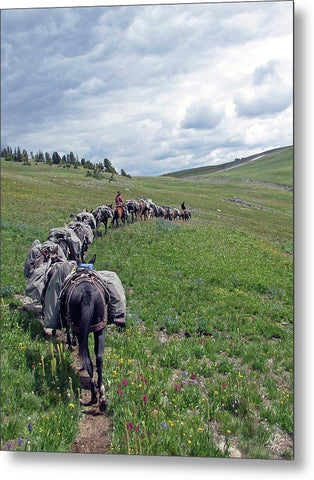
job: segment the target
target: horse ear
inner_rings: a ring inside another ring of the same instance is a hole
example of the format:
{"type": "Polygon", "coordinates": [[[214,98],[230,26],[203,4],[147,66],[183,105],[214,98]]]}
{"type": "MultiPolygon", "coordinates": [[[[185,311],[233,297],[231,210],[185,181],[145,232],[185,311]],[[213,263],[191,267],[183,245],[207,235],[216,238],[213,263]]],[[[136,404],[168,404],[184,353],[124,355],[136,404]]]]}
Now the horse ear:
{"type": "Polygon", "coordinates": [[[96,254],[94,254],[90,261],[87,263],[94,264],[96,261],[96,254]]]}

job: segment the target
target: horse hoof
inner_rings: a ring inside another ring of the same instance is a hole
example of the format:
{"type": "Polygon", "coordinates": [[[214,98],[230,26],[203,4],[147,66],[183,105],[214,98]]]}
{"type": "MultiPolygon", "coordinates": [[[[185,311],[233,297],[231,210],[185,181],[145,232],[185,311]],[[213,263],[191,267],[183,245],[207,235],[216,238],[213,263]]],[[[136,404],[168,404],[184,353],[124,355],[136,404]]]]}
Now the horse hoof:
{"type": "Polygon", "coordinates": [[[104,400],[100,402],[99,406],[99,410],[102,412],[106,411],[107,407],[106,401],[104,400]]]}

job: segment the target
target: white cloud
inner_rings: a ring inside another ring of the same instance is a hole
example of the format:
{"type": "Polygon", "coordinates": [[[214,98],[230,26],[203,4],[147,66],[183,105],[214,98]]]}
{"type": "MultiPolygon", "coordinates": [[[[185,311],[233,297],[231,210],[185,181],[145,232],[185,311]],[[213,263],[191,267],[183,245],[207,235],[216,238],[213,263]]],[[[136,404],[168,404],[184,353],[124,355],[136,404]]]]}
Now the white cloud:
{"type": "Polygon", "coordinates": [[[233,2],[229,3],[140,6],[13,10],[2,11],[2,105],[2,145],[20,146],[33,151],[72,151],[81,158],[100,161],[107,156],[117,169],[123,168],[133,175],[161,174],[171,170],[225,161],[257,146],[284,145],[292,136],[292,2],[233,2]]]}

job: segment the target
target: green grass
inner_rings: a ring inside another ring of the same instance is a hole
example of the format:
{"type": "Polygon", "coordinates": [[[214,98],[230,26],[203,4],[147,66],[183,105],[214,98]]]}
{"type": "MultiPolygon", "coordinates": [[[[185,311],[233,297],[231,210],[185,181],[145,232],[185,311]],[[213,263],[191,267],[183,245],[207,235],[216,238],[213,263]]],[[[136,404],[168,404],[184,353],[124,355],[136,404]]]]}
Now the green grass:
{"type": "Polygon", "coordinates": [[[117,176],[114,183],[105,174],[102,180],[86,177],[84,169],[65,169],[43,165],[27,166],[2,161],[2,237],[1,241],[2,343],[2,448],[29,449],[39,451],[68,451],[75,437],[80,410],[77,398],[77,378],[67,351],[59,358],[58,345],[45,338],[37,318],[23,309],[17,295],[24,295],[23,265],[30,246],[35,238],[43,241],[51,228],[67,224],[71,213],[112,201],[118,188],[125,198],[150,197],[157,203],[178,207],[184,199],[193,216],[189,222],[155,220],[109,229],[107,235],[96,238],[89,252],[97,255],[96,268],[116,271],[124,285],[127,298],[127,328],[122,332],[108,326],[104,367],[109,413],[112,418],[111,452],[156,455],[206,456],[229,456],[230,448],[235,447],[247,458],[292,458],[293,453],[287,444],[277,453],[272,448],[274,438],[293,438],[293,197],[292,191],[267,184],[289,185],[287,178],[291,175],[292,159],[277,152],[278,168],[275,178],[270,175],[271,163],[249,164],[221,174],[218,178],[202,176],[188,180],[169,177],[142,177],[127,179],[117,176]],[[69,389],[69,376],[74,386],[73,394],[69,389]]]}

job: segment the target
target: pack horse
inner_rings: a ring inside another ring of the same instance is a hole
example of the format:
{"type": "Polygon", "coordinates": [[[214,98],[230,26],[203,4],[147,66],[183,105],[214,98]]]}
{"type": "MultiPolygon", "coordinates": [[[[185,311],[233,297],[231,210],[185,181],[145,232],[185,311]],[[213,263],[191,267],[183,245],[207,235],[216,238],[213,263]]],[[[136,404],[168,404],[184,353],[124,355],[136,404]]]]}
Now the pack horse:
{"type": "Polygon", "coordinates": [[[109,299],[109,294],[106,288],[99,278],[93,271],[85,267],[77,269],[76,274],[72,276],[65,284],[60,299],[60,311],[63,325],[66,325],[67,339],[69,347],[75,343],[75,338],[77,338],[79,346],[79,353],[81,360],[83,369],[87,371],[90,379],[91,397],[90,404],[97,404],[97,392],[99,396],[99,407],[100,411],[106,411],[105,389],[104,389],[102,369],[103,369],[103,355],[105,344],[105,329],[107,322],[107,310],[109,299]],[[96,358],[97,380],[97,386],[93,379],[94,370],[93,363],[91,359],[88,344],[88,338],[91,331],[94,336],[94,350],[96,358]],[[70,333],[72,330],[72,339],[70,333]]]}

